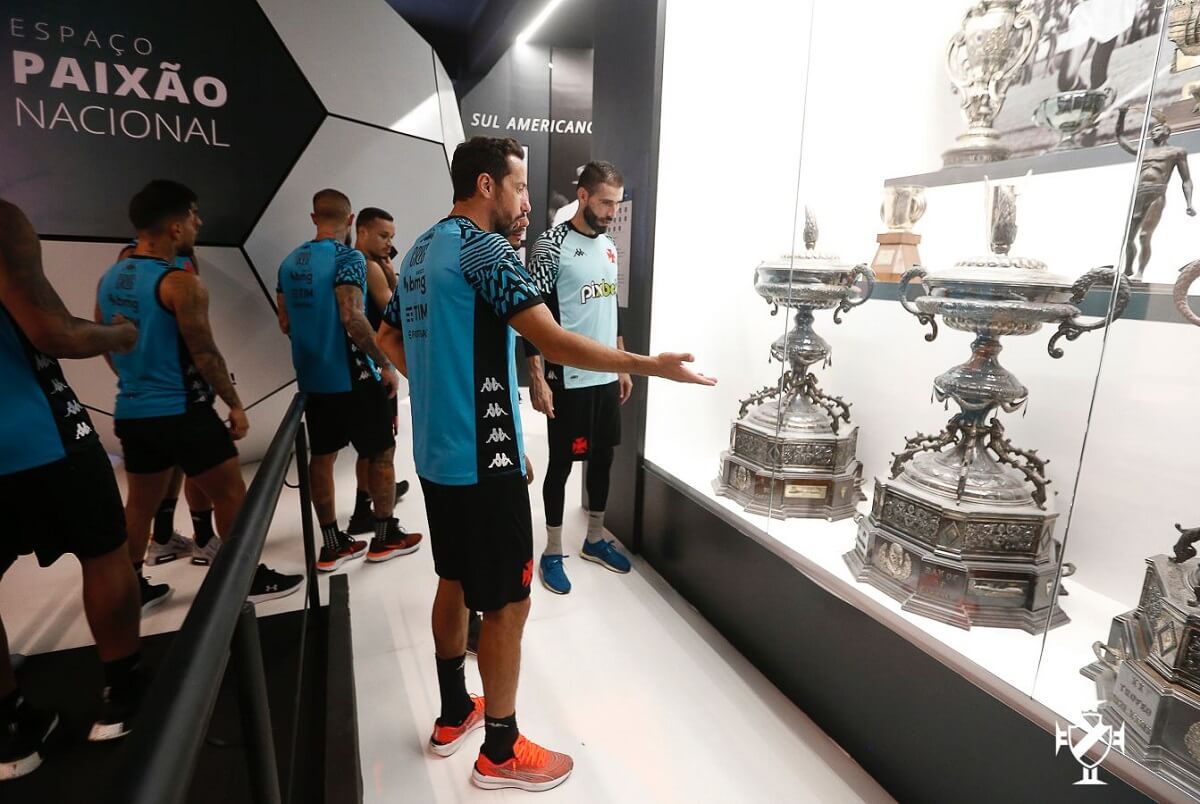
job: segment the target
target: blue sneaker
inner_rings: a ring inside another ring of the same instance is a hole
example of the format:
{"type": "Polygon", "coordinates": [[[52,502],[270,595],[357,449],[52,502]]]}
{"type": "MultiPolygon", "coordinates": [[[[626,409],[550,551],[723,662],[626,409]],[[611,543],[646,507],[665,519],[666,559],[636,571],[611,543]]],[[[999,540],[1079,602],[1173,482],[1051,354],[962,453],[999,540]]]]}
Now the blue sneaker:
{"type": "Polygon", "coordinates": [[[539,576],[544,587],[555,594],[565,595],[571,591],[571,584],[563,568],[563,555],[542,555],[539,564],[539,576]]]}
{"type": "Polygon", "coordinates": [[[597,563],[614,572],[624,574],[630,572],[631,566],[630,560],[617,550],[611,541],[603,540],[594,543],[585,541],[581,553],[582,558],[597,563]]]}

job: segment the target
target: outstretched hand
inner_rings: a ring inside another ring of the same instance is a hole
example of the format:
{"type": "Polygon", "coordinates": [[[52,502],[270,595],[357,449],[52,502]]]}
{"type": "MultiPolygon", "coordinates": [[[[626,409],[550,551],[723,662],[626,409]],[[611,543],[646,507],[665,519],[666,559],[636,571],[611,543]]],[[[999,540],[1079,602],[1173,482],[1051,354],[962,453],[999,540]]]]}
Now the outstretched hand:
{"type": "Polygon", "coordinates": [[[686,353],[677,353],[665,352],[656,356],[655,360],[658,370],[654,375],[677,382],[713,386],[717,385],[717,379],[694,371],[683,364],[695,362],[694,354],[686,353]]]}

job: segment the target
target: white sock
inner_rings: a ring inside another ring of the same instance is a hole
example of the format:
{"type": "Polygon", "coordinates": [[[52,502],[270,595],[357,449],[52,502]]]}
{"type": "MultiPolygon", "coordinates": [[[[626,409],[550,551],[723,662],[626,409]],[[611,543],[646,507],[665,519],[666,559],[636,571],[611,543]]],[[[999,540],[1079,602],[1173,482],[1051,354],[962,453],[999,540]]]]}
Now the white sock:
{"type": "Polygon", "coordinates": [[[547,542],[543,555],[563,555],[562,546],[562,526],[551,526],[547,525],[547,542]]]}
{"type": "Polygon", "coordinates": [[[605,511],[589,511],[588,518],[588,524],[586,538],[587,542],[594,544],[605,540],[605,533],[603,525],[605,515],[605,511]]]}

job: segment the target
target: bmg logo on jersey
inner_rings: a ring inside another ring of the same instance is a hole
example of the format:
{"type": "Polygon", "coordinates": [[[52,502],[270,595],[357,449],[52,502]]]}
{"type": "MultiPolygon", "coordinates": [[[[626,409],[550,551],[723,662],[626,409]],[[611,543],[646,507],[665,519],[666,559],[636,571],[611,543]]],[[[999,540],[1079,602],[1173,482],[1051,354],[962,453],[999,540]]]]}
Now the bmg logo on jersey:
{"type": "Polygon", "coordinates": [[[405,274],[402,278],[402,282],[404,291],[409,293],[418,292],[425,295],[427,286],[426,276],[423,272],[416,276],[412,276],[405,274]]]}
{"type": "Polygon", "coordinates": [[[581,288],[580,295],[580,303],[585,304],[593,299],[608,298],[617,295],[618,289],[617,285],[614,283],[603,281],[586,284],[581,288]]]}

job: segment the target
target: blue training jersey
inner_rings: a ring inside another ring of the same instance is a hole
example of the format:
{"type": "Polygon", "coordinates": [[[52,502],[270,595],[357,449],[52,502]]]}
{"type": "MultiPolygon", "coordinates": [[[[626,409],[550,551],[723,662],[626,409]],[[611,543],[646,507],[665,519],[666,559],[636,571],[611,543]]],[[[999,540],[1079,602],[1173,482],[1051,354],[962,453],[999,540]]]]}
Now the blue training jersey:
{"type": "Polygon", "coordinates": [[[214,400],[212,389],[200,374],[180,333],[174,314],[163,305],[159,292],[162,281],[172,272],[181,270],[159,258],[146,256],[132,256],[114,264],[101,278],[98,290],[98,302],[104,323],[110,323],[118,313],[138,326],[137,344],[130,353],[111,355],[119,379],[114,419],[130,419],[180,415],[193,406],[212,405],[214,400]]]}
{"type": "Polygon", "coordinates": [[[486,478],[524,472],[524,456],[514,355],[515,333],[507,324],[513,315],[543,301],[506,239],[497,234],[485,232],[467,218],[457,216],[444,219],[420,236],[403,259],[399,284],[384,314],[384,320],[403,334],[410,391],[416,471],[420,477],[445,485],[472,485],[486,478]]]}
{"type": "Polygon", "coordinates": [[[4,307],[0,304],[0,381],[5,389],[0,394],[0,475],[6,475],[42,466],[62,459],[75,450],[96,442],[98,438],[87,413],[66,381],[58,361],[43,354],[34,347],[4,307]]]}
{"type": "Polygon", "coordinates": [[[362,253],[330,238],[305,242],[287,256],[279,268],[277,290],[283,297],[288,317],[293,361],[299,388],[303,392],[329,394],[350,392],[358,383],[379,382],[379,374],[372,360],[360,351],[350,338],[341,320],[335,288],[344,285],[358,287],[362,293],[365,314],[368,300],[365,258],[362,253]]]}

